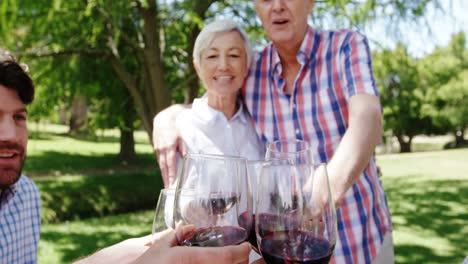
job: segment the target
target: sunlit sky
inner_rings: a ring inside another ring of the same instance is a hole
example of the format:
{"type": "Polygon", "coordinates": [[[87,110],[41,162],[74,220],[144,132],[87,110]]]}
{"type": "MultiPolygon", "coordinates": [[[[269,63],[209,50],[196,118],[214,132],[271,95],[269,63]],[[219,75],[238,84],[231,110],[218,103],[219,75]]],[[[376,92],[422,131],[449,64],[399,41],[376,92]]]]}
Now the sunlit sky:
{"type": "MultiPolygon", "coordinates": [[[[443,0],[443,8],[446,12],[430,8],[425,16],[429,27],[425,27],[420,25],[415,25],[411,23],[405,23],[400,32],[399,40],[408,45],[409,53],[417,57],[420,57],[432,51],[437,46],[446,46],[449,42],[452,34],[464,31],[468,37],[468,1],[464,0],[453,0],[451,4],[449,0],[443,0]]],[[[393,48],[396,43],[394,34],[389,34],[382,20],[376,22],[374,26],[370,27],[363,32],[372,40],[377,40],[386,47],[393,48]]],[[[371,49],[377,46],[371,42],[371,49]]]]}
{"type": "MultiPolygon", "coordinates": [[[[410,54],[416,57],[421,57],[431,52],[437,46],[443,47],[449,43],[452,34],[464,31],[468,38],[468,0],[441,0],[442,10],[435,9],[431,2],[427,11],[424,13],[424,17],[419,24],[412,22],[402,22],[399,27],[399,30],[388,30],[388,22],[384,17],[372,23],[369,22],[365,23],[365,28],[358,29],[367,36],[372,50],[377,49],[379,44],[387,48],[394,48],[397,42],[402,42],[407,45],[410,54]]],[[[333,29],[333,26],[328,27],[325,21],[324,29],[333,29]]],[[[175,0],[165,0],[170,2],[175,0]]],[[[217,17],[225,17],[222,15],[217,17]]]]}

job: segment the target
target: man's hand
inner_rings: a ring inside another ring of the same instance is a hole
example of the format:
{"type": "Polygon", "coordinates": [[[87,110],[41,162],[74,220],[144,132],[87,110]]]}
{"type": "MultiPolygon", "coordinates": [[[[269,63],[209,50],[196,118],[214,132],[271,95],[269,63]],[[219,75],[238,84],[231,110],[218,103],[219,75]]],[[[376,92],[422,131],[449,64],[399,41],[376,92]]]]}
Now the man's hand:
{"type": "Polygon", "coordinates": [[[167,189],[176,179],[176,171],[177,167],[176,160],[176,153],[179,152],[183,155],[185,154],[185,146],[175,125],[175,121],[178,114],[188,106],[182,105],[172,105],[156,115],[153,120],[153,132],[152,134],[153,146],[163,179],[164,184],[167,189]]]}
{"type": "MultiPolygon", "coordinates": [[[[151,247],[139,258],[133,264],[163,263],[186,264],[201,264],[208,263],[231,264],[235,264],[248,263],[249,258],[250,246],[247,242],[237,246],[217,247],[185,247],[177,246],[176,232],[172,230],[167,230],[160,233],[158,237],[151,247]]],[[[183,228],[183,233],[188,232],[191,228],[183,228]]]]}

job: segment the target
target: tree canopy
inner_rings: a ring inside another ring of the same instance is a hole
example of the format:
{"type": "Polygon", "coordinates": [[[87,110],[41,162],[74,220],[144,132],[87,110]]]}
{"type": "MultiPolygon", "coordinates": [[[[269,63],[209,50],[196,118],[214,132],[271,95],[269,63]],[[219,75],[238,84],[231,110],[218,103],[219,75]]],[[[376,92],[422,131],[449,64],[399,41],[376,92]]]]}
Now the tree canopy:
{"type": "MultiPolygon", "coordinates": [[[[48,95],[37,108],[38,115],[44,114],[52,108],[54,101],[78,93],[91,97],[96,97],[95,89],[108,89],[109,100],[114,100],[112,91],[116,86],[113,80],[118,80],[132,101],[142,125],[150,137],[152,129],[152,118],[159,111],[174,102],[189,102],[200,93],[200,85],[193,68],[191,53],[195,39],[206,21],[219,17],[232,17],[245,26],[256,45],[263,45],[266,40],[255,14],[252,0],[196,0],[153,1],[141,0],[123,1],[101,0],[70,1],[54,0],[49,1],[4,0],[0,5],[0,45],[5,47],[30,64],[38,87],[45,91],[38,94],[48,95]]],[[[397,0],[393,1],[373,0],[358,1],[332,0],[317,2],[310,21],[317,25],[332,21],[336,26],[357,27],[384,15],[391,21],[398,20],[412,20],[421,18],[430,6],[440,7],[440,0],[397,0]]]]}
{"type": "Polygon", "coordinates": [[[383,108],[384,129],[397,137],[402,152],[409,152],[412,138],[419,134],[444,134],[449,132],[455,135],[455,146],[464,145],[464,132],[467,128],[468,120],[468,73],[467,69],[468,50],[466,46],[465,34],[461,32],[452,36],[451,41],[447,47],[438,47],[431,54],[419,59],[414,58],[409,55],[405,46],[399,43],[394,50],[386,49],[374,53],[374,70],[376,80],[381,92],[381,100],[383,108]]]}

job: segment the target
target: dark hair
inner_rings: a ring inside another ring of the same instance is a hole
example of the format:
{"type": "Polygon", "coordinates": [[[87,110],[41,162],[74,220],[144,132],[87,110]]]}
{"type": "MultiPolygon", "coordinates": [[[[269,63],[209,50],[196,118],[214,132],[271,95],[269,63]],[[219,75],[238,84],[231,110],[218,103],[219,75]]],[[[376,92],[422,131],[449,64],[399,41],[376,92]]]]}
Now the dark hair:
{"type": "Polygon", "coordinates": [[[23,103],[28,104],[32,102],[34,98],[34,85],[31,79],[27,73],[23,69],[19,64],[11,60],[4,61],[0,61],[0,85],[2,85],[9,89],[15,90],[23,103]]]}

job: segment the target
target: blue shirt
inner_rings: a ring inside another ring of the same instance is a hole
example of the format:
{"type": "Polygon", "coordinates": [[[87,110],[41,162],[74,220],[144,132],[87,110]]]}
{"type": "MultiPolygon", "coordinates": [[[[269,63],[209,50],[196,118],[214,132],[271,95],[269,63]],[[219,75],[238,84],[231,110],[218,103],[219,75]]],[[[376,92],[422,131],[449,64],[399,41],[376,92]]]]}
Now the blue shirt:
{"type": "Polygon", "coordinates": [[[10,264],[37,263],[37,252],[40,233],[40,197],[38,189],[34,182],[27,177],[22,175],[16,184],[4,190],[0,195],[0,264],[10,264]]]}

